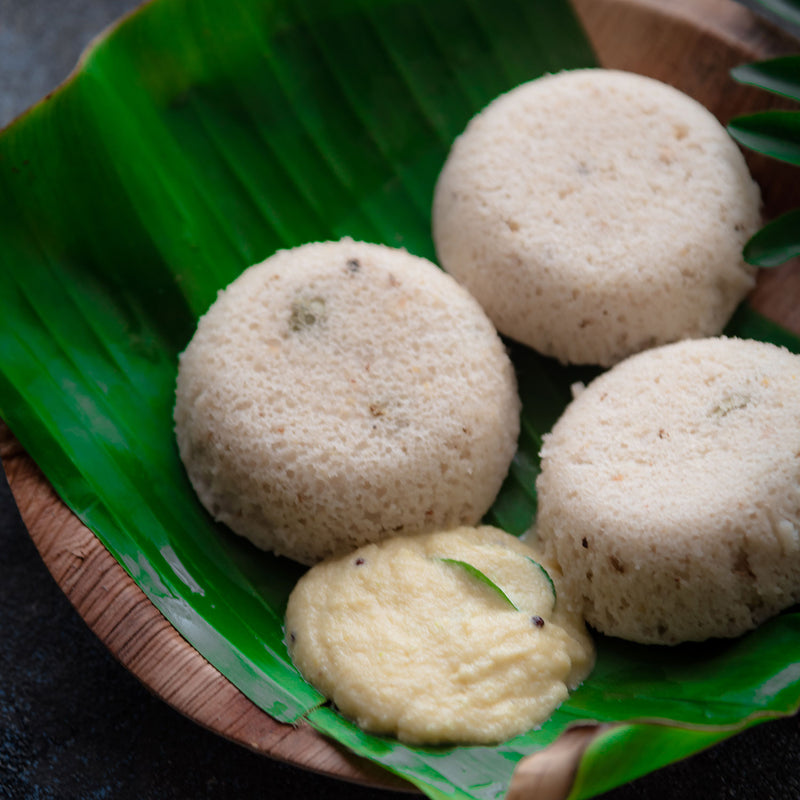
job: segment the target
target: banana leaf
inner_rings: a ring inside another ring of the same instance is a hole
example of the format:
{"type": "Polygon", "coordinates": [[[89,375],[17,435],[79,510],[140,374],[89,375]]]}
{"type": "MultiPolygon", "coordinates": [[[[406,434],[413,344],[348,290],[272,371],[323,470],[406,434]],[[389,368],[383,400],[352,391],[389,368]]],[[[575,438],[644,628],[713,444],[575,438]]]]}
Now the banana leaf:
{"type": "MultiPolygon", "coordinates": [[[[551,744],[570,725],[577,721],[625,722],[608,728],[589,747],[580,765],[571,797],[592,796],[772,716],[794,713],[800,703],[800,614],[789,611],[742,639],[671,648],[646,648],[599,637],[597,670],[544,726],[496,747],[415,748],[363,733],[336,713],[292,666],[283,639],[282,622],[286,599],[303,568],[255,549],[211,520],[197,502],[176,452],[171,417],[177,358],[217,291],[249,265],[283,247],[344,236],[395,245],[433,259],[430,225],[431,191],[450,144],[472,115],[499,93],[547,71],[595,64],[587,41],[566,1],[526,0],[153,0],[95,42],[67,83],[0,134],[0,414],[64,499],[184,637],[256,704],[282,723],[306,719],[312,726],[414,783],[431,798],[495,798],[504,795],[518,760],[551,744]]],[[[565,368],[512,344],[523,404],[521,443],[507,480],[487,520],[519,535],[535,517],[539,444],[568,401],[572,382],[591,379],[593,370],[565,368]]],[[[743,306],[727,332],[775,341],[800,351],[799,339],[743,306]]]]}

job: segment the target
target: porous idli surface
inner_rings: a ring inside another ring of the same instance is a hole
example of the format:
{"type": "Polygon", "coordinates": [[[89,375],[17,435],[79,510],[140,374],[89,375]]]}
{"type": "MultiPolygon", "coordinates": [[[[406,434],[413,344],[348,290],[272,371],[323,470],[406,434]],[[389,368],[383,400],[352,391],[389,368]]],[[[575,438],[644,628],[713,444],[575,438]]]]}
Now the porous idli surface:
{"type": "Polygon", "coordinates": [[[628,358],[589,384],[572,402],[543,442],[541,473],[537,481],[539,512],[536,532],[542,547],[563,573],[567,595],[579,605],[590,624],[604,633],[643,643],[674,644],[683,641],[740,635],[798,600],[800,590],[800,357],[768,343],[726,338],[711,338],[668,345],[628,358]]]}
{"type": "Polygon", "coordinates": [[[289,598],[286,616],[287,643],[294,662],[307,680],[335,703],[336,707],[366,730],[416,744],[495,743],[542,724],[588,674],[594,664],[594,649],[581,617],[568,611],[557,589],[533,558],[534,551],[512,536],[488,525],[407,537],[395,537],[317,565],[303,576],[289,598]]]}
{"type": "Polygon", "coordinates": [[[470,290],[501,332],[563,362],[609,365],[645,348],[683,339],[717,335],[754,282],[754,271],[741,259],[742,246],[760,225],[760,194],[735,143],[712,114],[688,96],[657,80],[617,70],[585,69],[546,75],[500,96],[472,120],[453,145],[436,185],[433,209],[433,231],[439,263],[470,290]]]}
{"type": "Polygon", "coordinates": [[[392,534],[410,533],[477,523],[492,503],[515,452],[520,408],[512,365],[492,324],[469,293],[430,262],[400,249],[343,239],[285,250],[250,268],[221,293],[201,321],[179,362],[174,419],[179,451],[197,495],[214,517],[258,546],[308,564],[392,534]]]}

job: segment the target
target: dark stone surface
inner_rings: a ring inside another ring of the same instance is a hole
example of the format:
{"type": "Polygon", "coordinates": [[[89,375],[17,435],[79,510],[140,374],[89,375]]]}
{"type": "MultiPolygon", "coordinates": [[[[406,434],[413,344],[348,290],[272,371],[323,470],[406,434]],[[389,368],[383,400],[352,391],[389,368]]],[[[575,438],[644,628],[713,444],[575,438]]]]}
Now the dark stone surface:
{"type": "MultiPolygon", "coordinates": [[[[0,479],[0,800],[181,800],[201,797],[210,800],[305,797],[357,800],[398,800],[409,795],[378,791],[327,779],[257,755],[220,738],[182,717],[152,695],[116,662],[83,623],[47,572],[18,516],[3,475],[0,479]]],[[[605,800],[654,800],[703,797],[713,800],[786,800],[800,797],[800,720],[794,718],[764,724],[713,749],[605,795],[605,800]]],[[[59,83],[72,67],[80,50],[92,35],[135,4],[128,0],[0,0],[0,126],[59,83]]]]}

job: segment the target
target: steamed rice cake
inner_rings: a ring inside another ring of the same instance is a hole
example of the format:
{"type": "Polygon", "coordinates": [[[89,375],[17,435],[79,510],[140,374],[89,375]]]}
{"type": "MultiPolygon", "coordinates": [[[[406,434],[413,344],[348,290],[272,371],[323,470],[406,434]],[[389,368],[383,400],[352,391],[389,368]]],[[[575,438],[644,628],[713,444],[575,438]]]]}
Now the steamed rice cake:
{"type": "Polygon", "coordinates": [[[628,358],[593,381],[574,399],[543,442],[541,473],[537,481],[539,507],[536,534],[547,555],[562,571],[566,593],[594,627],[604,633],[644,643],[674,644],[682,641],[738,636],[800,599],[800,356],[768,343],[728,338],[710,338],[662,346],[628,358]]]}
{"type": "Polygon", "coordinates": [[[345,239],[284,250],[247,270],[216,298],[180,359],[174,416],[180,453],[196,492],[210,514],[260,547],[308,564],[400,532],[406,534],[477,523],[495,499],[516,448],[520,406],[513,369],[500,338],[477,302],[455,281],[432,264],[403,250],[345,239]]]}
{"type": "Polygon", "coordinates": [[[760,194],[736,145],[716,118],[696,101],[668,85],[640,75],[613,70],[585,69],[549,75],[521,85],[496,99],[471,121],[452,148],[437,183],[433,208],[433,231],[439,263],[475,295],[500,332],[562,362],[609,365],[645,348],[686,338],[701,338],[719,334],[735,308],[754,283],[754,270],[742,260],[742,246],[760,225],[760,194]]]}

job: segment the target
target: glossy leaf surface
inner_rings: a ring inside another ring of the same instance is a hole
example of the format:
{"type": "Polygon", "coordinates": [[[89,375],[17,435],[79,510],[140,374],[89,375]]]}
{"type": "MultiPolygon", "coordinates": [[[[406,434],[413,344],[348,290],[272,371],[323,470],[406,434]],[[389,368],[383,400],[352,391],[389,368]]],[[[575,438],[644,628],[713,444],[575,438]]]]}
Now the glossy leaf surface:
{"type": "Polygon", "coordinates": [[[786,56],[751,64],[740,65],[731,70],[732,77],[739,82],[759,87],[771,92],[800,102],[800,58],[796,56],[786,56]]]}
{"type": "Polygon", "coordinates": [[[473,565],[462,560],[442,557],[437,560],[442,563],[455,568],[461,571],[471,579],[484,586],[489,590],[491,594],[501,601],[505,605],[514,610],[519,611],[518,607],[498,585],[482,571],[473,565]]]}
{"type": "Polygon", "coordinates": [[[728,129],[733,137],[742,145],[771,157],[796,166],[800,166],[800,111],[766,111],[737,117],[728,125],[728,129]]]}
{"type": "MultiPolygon", "coordinates": [[[[705,736],[675,726],[667,753],[682,757],[710,739],[730,734],[754,714],[790,713],[800,698],[792,665],[800,661],[797,615],[787,613],[759,631],[733,643],[660,651],[600,640],[597,671],[543,728],[493,748],[412,748],[364,734],[336,714],[293,668],[283,642],[282,621],[286,600],[302,568],[254,549],[209,519],[196,500],[175,451],[171,415],[177,358],[217,291],[248,266],[282,247],[345,235],[404,247],[431,258],[430,207],[433,185],[451,142],[472,115],[499,93],[546,71],[592,64],[591,54],[567,4],[550,0],[269,0],[154,0],[96,43],[68,84],[0,134],[0,413],[70,507],[98,536],[180,633],[245,694],[279,721],[301,719],[414,782],[432,797],[499,797],[520,757],[549,745],[573,720],[671,719],[688,725],[726,725],[705,736]]],[[[488,520],[519,535],[536,516],[535,480],[541,439],[568,402],[572,382],[590,379],[596,371],[569,369],[512,346],[524,408],[519,453],[488,520]]],[[[617,767],[602,774],[590,749],[576,791],[583,797],[660,765],[664,756],[629,757],[655,736],[650,726],[633,724],[596,745],[617,767]]],[[[744,308],[728,331],[798,345],[794,338],[744,308]]]]}
{"type": "MultiPolygon", "coordinates": [[[[727,127],[734,138],[748,148],[794,165],[800,165],[800,111],[773,111],[735,117],[727,127]]],[[[793,210],[768,223],[747,242],[743,255],[749,263],[762,267],[775,267],[800,254],[800,210],[793,210]]],[[[730,72],[737,81],[759,87],[767,91],[800,102],[800,55],[793,55],[736,67],[730,72]]],[[[785,12],[792,11],[800,20],[800,2],[775,3],[785,12]]]]}
{"type": "Polygon", "coordinates": [[[744,250],[744,257],[749,263],[763,267],[772,267],[781,264],[794,257],[800,255],[800,209],[796,209],[782,215],[766,225],[748,241],[744,250]]]}

